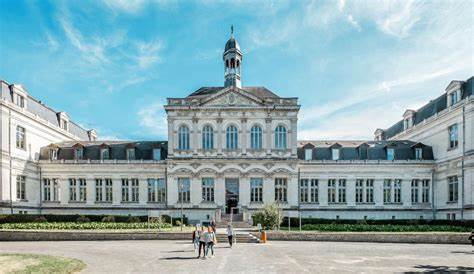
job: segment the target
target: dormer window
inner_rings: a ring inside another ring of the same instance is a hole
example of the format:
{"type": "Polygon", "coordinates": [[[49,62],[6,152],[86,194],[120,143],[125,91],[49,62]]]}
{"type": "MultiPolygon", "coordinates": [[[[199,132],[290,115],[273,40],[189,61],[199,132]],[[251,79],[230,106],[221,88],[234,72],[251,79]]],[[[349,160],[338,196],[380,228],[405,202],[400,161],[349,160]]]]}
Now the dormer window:
{"type": "Polygon", "coordinates": [[[21,85],[15,84],[14,84],[10,86],[10,89],[12,97],[12,102],[19,107],[25,110],[27,101],[26,99],[28,95],[27,96],[27,92],[21,85]]]}
{"type": "Polygon", "coordinates": [[[126,152],[126,156],[127,160],[135,160],[135,148],[127,148],[126,152]]]}
{"type": "Polygon", "coordinates": [[[379,128],[375,131],[375,141],[381,141],[385,139],[384,136],[384,130],[379,128]]]}
{"type": "Polygon", "coordinates": [[[447,102],[447,106],[449,107],[454,105],[460,101],[462,96],[461,88],[463,82],[461,81],[452,81],[448,86],[446,89],[447,102]]]}
{"type": "Polygon", "coordinates": [[[153,151],[153,160],[160,161],[158,160],[162,160],[161,157],[161,148],[154,148],[153,151]]]}
{"type": "Polygon", "coordinates": [[[452,105],[456,104],[459,100],[459,96],[458,91],[455,91],[453,92],[449,95],[450,105],[452,105]]]}
{"type": "Polygon", "coordinates": [[[14,96],[14,103],[21,108],[24,108],[25,106],[25,100],[24,96],[20,95],[15,93],[14,96]]]}
{"type": "Polygon", "coordinates": [[[101,160],[106,160],[110,159],[110,155],[109,148],[101,148],[100,152],[101,160]]]}
{"type": "Polygon", "coordinates": [[[68,131],[69,127],[69,119],[68,115],[64,112],[60,112],[58,113],[57,114],[59,123],[59,127],[64,130],[67,131],[68,131]]]}
{"type": "Polygon", "coordinates": [[[305,149],[305,160],[313,160],[313,150],[309,148],[305,149]]]}
{"type": "Polygon", "coordinates": [[[395,152],[393,148],[387,148],[387,160],[392,161],[394,160],[395,156],[395,152]]]}
{"type": "Polygon", "coordinates": [[[76,160],[82,160],[83,158],[83,148],[81,147],[76,147],[74,151],[74,155],[76,160]]]}
{"type": "Polygon", "coordinates": [[[415,159],[417,160],[421,160],[423,156],[422,154],[424,153],[422,153],[423,149],[421,148],[415,148],[415,159]]]}
{"type": "Polygon", "coordinates": [[[57,160],[58,152],[58,150],[56,149],[50,149],[50,160],[57,160]]]}
{"type": "Polygon", "coordinates": [[[340,158],[340,149],[338,148],[333,148],[332,151],[332,160],[339,160],[340,158]]]}
{"type": "Polygon", "coordinates": [[[63,119],[62,121],[61,119],[61,128],[67,131],[68,129],[68,121],[63,119]]]}
{"type": "Polygon", "coordinates": [[[414,125],[414,119],[415,111],[411,110],[406,110],[403,116],[403,126],[404,130],[406,130],[410,128],[414,125]]]}

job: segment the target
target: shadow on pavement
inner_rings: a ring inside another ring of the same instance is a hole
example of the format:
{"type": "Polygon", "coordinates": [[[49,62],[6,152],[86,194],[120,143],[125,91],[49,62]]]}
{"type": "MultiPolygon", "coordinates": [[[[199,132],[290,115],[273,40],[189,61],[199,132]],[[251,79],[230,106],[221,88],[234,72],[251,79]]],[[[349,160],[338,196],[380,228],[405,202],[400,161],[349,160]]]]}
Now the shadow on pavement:
{"type": "MultiPolygon", "coordinates": [[[[469,267],[459,266],[453,267],[445,266],[425,265],[418,265],[413,267],[419,269],[424,273],[471,273],[474,271],[474,267],[469,267]]],[[[420,273],[418,272],[403,272],[406,273],[420,273]]]]}
{"type": "Polygon", "coordinates": [[[451,253],[456,254],[467,254],[472,255],[470,254],[474,255],[474,251],[451,251],[451,253]]]}
{"type": "Polygon", "coordinates": [[[195,256],[191,256],[193,257],[168,257],[160,258],[160,260],[188,260],[192,259],[196,260],[198,258],[195,256]]]}

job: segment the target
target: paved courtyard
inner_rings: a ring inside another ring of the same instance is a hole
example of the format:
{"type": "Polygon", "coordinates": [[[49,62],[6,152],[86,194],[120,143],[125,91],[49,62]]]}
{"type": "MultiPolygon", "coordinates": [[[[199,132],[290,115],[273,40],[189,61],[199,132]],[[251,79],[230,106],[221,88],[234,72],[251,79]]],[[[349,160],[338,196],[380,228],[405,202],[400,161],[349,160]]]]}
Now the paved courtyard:
{"type": "Polygon", "coordinates": [[[415,272],[441,270],[447,269],[470,272],[474,272],[474,258],[473,247],[466,245],[386,244],[372,243],[314,242],[272,242],[265,244],[238,244],[232,249],[228,248],[226,244],[218,244],[215,258],[204,260],[197,260],[192,245],[187,242],[180,241],[96,241],[94,242],[0,242],[0,253],[32,253],[56,255],[77,258],[85,262],[87,266],[84,273],[177,273],[227,273],[231,272],[250,273],[333,273],[356,272],[376,273],[399,272],[415,272]]]}

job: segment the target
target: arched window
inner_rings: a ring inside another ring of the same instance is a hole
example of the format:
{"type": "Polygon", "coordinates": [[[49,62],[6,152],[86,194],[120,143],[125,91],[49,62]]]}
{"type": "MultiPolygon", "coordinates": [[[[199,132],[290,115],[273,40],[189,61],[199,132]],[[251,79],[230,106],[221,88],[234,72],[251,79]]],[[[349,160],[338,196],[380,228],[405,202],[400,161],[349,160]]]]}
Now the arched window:
{"type": "Polygon", "coordinates": [[[258,150],[262,149],[262,128],[259,126],[256,125],[251,128],[251,137],[250,135],[251,141],[251,149],[258,150]]]}
{"type": "Polygon", "coordinates": [[[202,135],[202,148],[205,150],[210,150],[214,148],[213,135],[213,129],[212,127],[208,125],[203,128],[202,135]]]}
{"type": "Polygon", "coordinates": [[[229,68],[229,60],[227,58],[226,63],[226,68],[229,68]]]}
{"type": "Polygon", "coordinates": [[[231,125],[226,130],[226,148],[230,150],[237,149],[238,139],[238,131],[236,127],[231,125]]]}
{"type": "Polygon", "coordinates": [[[277,126],[275,130],[275,148],[278,149],[285,149],[287,148],[286,139],[287,131],[285,127],[280,125],[281,126],[277,126]]]}
{"type": "Polygon", "coordinates": [[[178,131],[178,149],[183,150],[188,150],[190,149],[189,142],[189,130],[187,126],[181,126],[178,131]]]}
{"type": "Polygon", "coordinates": [[[236,59],[232,58],[230,64],[231,62],[231,68],[235,68],[235,60],[236,59]]]}

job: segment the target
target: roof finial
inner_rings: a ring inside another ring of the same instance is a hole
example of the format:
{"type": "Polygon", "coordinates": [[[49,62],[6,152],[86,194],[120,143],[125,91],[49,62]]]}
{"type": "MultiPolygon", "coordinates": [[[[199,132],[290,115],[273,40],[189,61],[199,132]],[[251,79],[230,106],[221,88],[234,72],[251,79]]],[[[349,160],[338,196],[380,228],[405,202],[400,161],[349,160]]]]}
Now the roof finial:
{"type": "Polygon", "coordinates": [[[234,28],[232,24],[231,27],[231,36],[233,37],[234,28]]]}

